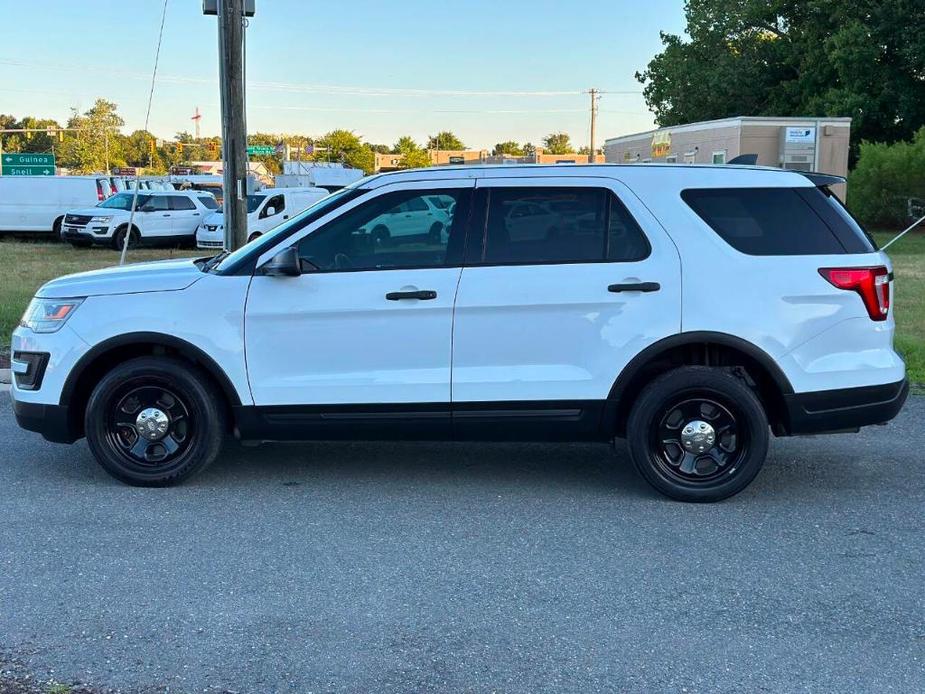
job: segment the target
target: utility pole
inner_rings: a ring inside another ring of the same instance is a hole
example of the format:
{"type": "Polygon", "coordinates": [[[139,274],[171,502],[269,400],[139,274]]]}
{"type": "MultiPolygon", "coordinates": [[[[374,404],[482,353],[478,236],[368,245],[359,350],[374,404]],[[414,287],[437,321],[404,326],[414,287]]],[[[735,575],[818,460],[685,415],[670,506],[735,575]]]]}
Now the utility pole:
{"type": "Polygon", "coordinates": [[[597,108],[597,100],[598,102],[600,91],[592,87],[589,91],[591,101],[590,104],[591,109],[590,118],[590,144],[589,163],[595,163],[596,122],[597,108]]]}
{"type": "Polygon", "coordinates": [[[225,237],[223,246],[230,252],[242,246],[247,242],[246,213],[246,178],[247,174],[243,47],[244,37],[244,0],[218,0],[218,13],[223,153],[223,204],[225,237]]]}

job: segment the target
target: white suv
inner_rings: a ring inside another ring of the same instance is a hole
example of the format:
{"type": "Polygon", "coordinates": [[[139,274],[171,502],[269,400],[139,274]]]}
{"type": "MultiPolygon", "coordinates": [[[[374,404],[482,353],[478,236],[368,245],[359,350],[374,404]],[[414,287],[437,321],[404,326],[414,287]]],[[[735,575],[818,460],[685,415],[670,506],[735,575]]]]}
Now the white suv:
{"type": "Polygon", "coordinates": [[[908,392],[903,362],[893,349],[891,264],[826,187],[843,179],[778,170],[742,167],[605,166],[441,168],[376,175],[343,189],[234,253],[205,260],[180,260],[115,268],[60,278],[42,286],[13,335],[14,411],[21,426],[63,443],[85,436],[95,457],[113,476],[136,485],[167,485],[186,478],[213,461],[228,433],[244,441],[335,439],[592,440],[626,437],[634,466],[656,489],[677,499],[713,502],[748,486],[765,461],[770,433],[788,435],[847,430],[888,421],[899,412],[908,392]],[[377,240],[374,221],[436,198],[447,212],[443,234],[432,234],[432,218],[421,215],[419,228],[377,240]],[[543,224],[542,233],[510,220],[525,203],[555,212],[556,224],[543,224]]]}
{"type": "MultiPolygon", "coordinates": [[[[138,193],[129,245],[163,243],[175,244],[179,243],[194,244],[197,227],[203,218],[218,208],[215,198],[209,193],[197,191],[146,191],[138,193]]],[[[129,232],[130,213],[135,195],[133,191],[117,193],[94,207],[67,211],[61,227],[61,238],[75,246],[106,245],[121,249],[125,235],[129,232]]]]}

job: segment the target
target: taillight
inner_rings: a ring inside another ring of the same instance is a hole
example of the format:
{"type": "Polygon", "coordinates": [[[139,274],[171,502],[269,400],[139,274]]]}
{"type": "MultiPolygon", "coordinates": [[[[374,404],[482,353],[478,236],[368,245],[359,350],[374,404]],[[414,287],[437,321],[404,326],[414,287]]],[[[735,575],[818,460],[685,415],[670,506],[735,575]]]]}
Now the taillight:
{"type": "Polygon", "coordinates": [[[854,291],[860,295],[871,319],[875,321],[885,321],[888,315],[890,306],[890,274],[887,268],[883,266],[863,268],[823,268],[819,269],[820,274],[835,287],[845,290],[854,291]]]}
{"type": "Polygon", "coordinates": [[[103,201],[106,199],[105,198],[101,181],[97,180],[98,201],[103,201]]]}

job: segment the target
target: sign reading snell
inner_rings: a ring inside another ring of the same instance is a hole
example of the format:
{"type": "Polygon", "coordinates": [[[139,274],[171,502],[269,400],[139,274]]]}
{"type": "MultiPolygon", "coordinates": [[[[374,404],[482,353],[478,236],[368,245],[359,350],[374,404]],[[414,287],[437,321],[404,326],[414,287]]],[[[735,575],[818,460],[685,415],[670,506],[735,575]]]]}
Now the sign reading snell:
{"type": "Polygon", "coordinates": [[[55,158],[54,154],[14,153],[4,153],[0,159],[0,175],[28,176],[33,175],[55,175],[55,158]]]}

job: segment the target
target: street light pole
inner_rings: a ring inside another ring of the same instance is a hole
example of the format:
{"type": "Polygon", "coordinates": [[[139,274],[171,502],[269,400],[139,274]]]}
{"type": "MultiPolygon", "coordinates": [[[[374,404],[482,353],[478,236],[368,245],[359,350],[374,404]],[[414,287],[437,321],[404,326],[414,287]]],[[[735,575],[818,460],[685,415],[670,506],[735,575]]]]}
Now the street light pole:
{"type": "Polygon", "coordinates": [[[247,242],[246,213],[246,177],[247,173],[243,51],[244,29],[244,0],[218,0],[219,59],[221,95],[223,152],[223,183],[224,193],[223,204],[225,237],[224,248],[230,251],[242,247],[247,242]]]}

